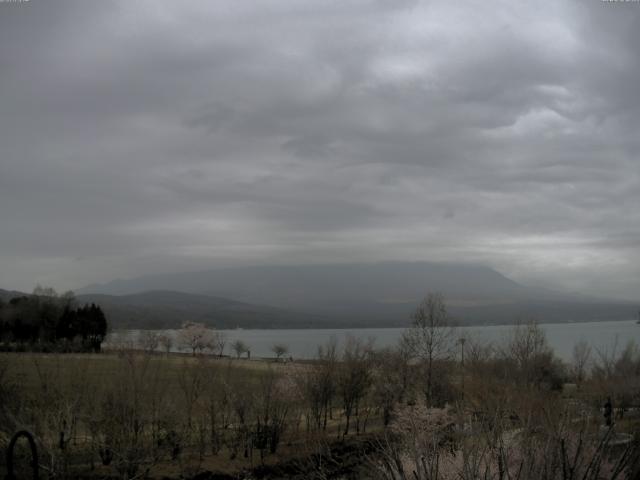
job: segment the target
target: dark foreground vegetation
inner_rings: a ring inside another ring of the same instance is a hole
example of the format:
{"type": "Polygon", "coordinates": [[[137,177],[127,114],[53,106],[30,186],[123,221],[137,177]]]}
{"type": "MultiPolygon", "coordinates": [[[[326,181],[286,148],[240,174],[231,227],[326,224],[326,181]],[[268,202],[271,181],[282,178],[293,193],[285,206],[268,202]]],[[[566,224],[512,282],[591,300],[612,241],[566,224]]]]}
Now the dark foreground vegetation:
{"type": "MultiPolygon", "coordinates": [[[[441,298],[432,294],[420,305],[402,342],[394,349],[376,350],[373,343],[351,338],[343,346],[332,342],[320,348],[314,361],[294,362],[279,360],[250,360],[203,354],[196,346],[186,355],[161,353],[157,347],[138,352],[122,346],[109,354],[0,353],[0,446],[4,451],[14,431],[25,429],[33,433],[38,447],[41,478],[363,478],[436,480],[631,479],[640,478],[640,452],[638,445],[640,390],[640,350],[633,342],[621,349],[593,352],[588,345],[579,342],[570,365],[558,360],[548,346],[543,331],[534,324],[519,325],[500,345],[481,344],[470,338],[460,338],[451,327],[441,298]]],[[[16,464],[24,472],[29,461],[24,442],[18,444],[16,464]]]]}

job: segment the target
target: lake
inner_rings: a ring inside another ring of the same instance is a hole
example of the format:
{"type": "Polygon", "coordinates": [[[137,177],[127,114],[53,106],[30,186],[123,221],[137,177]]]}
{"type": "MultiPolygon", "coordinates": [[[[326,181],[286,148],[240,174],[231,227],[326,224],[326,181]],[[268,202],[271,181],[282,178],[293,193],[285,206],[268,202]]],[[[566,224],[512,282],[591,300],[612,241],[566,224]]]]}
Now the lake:
{"type": "MultiPolygon", "coordinates": [[[[358,328],[356,329],[275,329],[267,330],[249,329],[219,330],[225,334],[227,340],[226,355],[233,354],[229,346],[234,340],[241,340],[250,347],[252,357],[274,357],[271,348],[275,343],[285,344],[289,349],[289,354],[294,358],[313,358],[316,354],[318,346],[325,344],[333,337],[342,345],[348,335],[364,339],[374,338],[376,347],[384,347],[396,345],[405,329],[401,328],[358,328]]],[[[560,358],[570,361],[574,344],[584,339],[595,349],[611,352],[615,349],[619,352],[631,339],[640,345],[640,325],[634,320],[627,321],[553,324],[540,324],[546,333],[549,344],[560,358]]],[[[457,327],[457,335],[484,342],[503,343],[515,327],[508,325],[497,325],[495,326],[479,326],[457,327]]],[[[133,341],[140,335],[139,329],[111,333],[107,339],[106,347],[115,340],[114,335],[133,341]]],[[[178,330],[164,330],[158,332],[175,337],[178,330]]],[[[173,350],[179,351],[177,344],[173,350]]]]}

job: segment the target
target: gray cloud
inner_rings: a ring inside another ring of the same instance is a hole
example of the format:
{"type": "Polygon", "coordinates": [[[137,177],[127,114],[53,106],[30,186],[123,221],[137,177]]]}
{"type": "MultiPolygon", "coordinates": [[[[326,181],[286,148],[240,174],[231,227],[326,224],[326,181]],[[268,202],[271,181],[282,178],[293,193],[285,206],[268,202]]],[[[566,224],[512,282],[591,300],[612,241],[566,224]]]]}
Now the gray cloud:
{"type": "Polygon", "coordinates": [[[636,4],[570,1],[547,5],[506,2],[395,2],[360,0],[336,2],[260,1],[245,5],[234,2],[102,2],[34,0],[0,5],[0,287],[29,289],[38,281],[63,288],[139,274],[238,264],[403,260],[460,260],[486,263],[521,281],[619,297],[636,298],[640,289],[640,183],[639,152],[640,10],[636,4]]]}

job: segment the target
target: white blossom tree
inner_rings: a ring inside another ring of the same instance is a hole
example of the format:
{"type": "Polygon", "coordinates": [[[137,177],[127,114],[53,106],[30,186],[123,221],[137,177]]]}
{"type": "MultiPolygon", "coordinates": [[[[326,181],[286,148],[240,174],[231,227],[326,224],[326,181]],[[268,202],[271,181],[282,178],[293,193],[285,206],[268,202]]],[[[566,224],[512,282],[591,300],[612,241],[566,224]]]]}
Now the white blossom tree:
{"type": "Polygon", "coordinates": [[[206,349],[213,349],[214,347],[215,332],[211,329],[200,323],[186,322],[178,333],[178,342],[181,347],[188,350],[191,350],[193,356],[195,356],[197,352],[201,353],[206,349]]]}

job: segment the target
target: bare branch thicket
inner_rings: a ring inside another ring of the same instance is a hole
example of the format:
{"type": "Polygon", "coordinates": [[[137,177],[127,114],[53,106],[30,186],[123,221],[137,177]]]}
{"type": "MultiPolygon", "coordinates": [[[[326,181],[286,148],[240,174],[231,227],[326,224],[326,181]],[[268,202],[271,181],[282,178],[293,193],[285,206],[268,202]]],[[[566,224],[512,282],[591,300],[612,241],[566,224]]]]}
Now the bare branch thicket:
{"type": "Polygon", "coordinates": [[[261,461],[264,461],[265,452],[275,454],[282,437],[288,425],[289,415],[293,409],[294,404],[297,399],[295,384],[292,377],[288,375],[284,376],[278,374],[270,369],[260,377],[255,402],[255,426],[252,433],[254,446],[260,451],[261,461]]]}
{"type": "Polygon", "coordinates": [[[344,435],[348,435],[350,430],[351,420],[354,415],[356,420],[356,432],[359,433],[360,425],[360,409],[361,403],[370,388],[372,379],[371,372],[371,363],[372,341],[364,342],[366,341],[349,336],[346,341],[342,357],[342,362],[338,365],[337,384],[338,392],[342,400],[343,412],[345,419],[345,424],[344,435]]]}
{"type": "Polygon", "coordinates": [[[329,420],[332,416],[332,404],[337,388],[337,378],[336,373],[338,361],[336,338],[332,337],[326,345],[319,346],[315,362],[305,369],[297,372],[294,377],[301,401],[304,405],[304,415],[306,419],[307,432],[314,431],[326,431],[329,420]]]}
{"type": "Polygon", "coordinates": [[[251,430],[256,408],[255,402],[256,398],[255,391],[256,386],[253,382],[249,382],[246,377],[241,377],[236,374],[237,372],[229,365],[225,373],[222,388],[224,388],[225,402],[230,411],[225,441],[229,451],[230,459],[235,459],[241,452],[245,459],[252,457],[252,446],[251,430]]]}
{"type": "Polygon", "coordinates": [[[372,357],[373,363],[373,380],[372,394],[373,400],[376,406],[381,412],[384,426],[388,426],[391,420],[396,404],[401,403],[406,399],[410,385],[411,373],[411,369],[409,363],[410,358],[407,354],[407,350],[400,345],[399,347],[380,350],[375,352],[372,357]]]}

